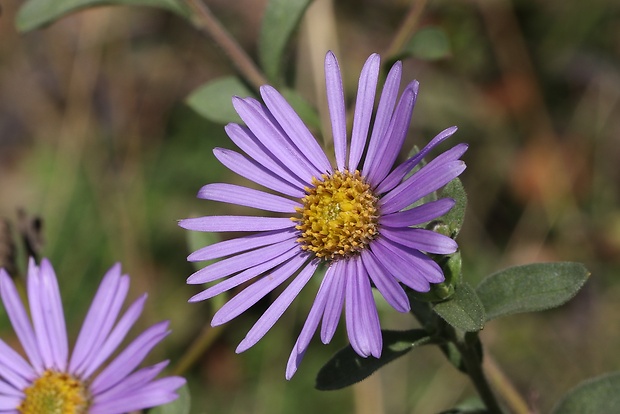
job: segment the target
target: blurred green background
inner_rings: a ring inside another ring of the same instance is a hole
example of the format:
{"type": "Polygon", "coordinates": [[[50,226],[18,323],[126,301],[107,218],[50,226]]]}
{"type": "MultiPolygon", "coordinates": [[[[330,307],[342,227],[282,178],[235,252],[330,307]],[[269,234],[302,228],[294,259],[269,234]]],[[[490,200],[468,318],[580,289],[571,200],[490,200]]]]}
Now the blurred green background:
{"type": "MultiPolygon", "coordinates": [[[[588,377],[620,369],[620,282],[620,2],[609,0],[578,1],[482,0],[478,1],[432,1],[425,5],[417,27],[441,31],[440,42],[417,41],[423,52],[405,60],[403,82],[418,78],[421,86],[409,136],[410,144],[421,146],[446,127],[458,125],[460,130],[450,141],[471,144],[465,156],[468,168],[462,177],[470,199],[465,226],[458,239],[463,253],[465,277],[473,285],[490,272],[512,265],[541,261],[581,261],[592,271],[592,278],[574,300],[557,310],[511,317],[487,324],[482,335],[488,354],[512,381],[537,413],[546,413],[563,393],[588,377]]],[[[220,166],[210,151],[215,146],[234,148],[220,125],[205,120],[183,102],[194,89],[214,78],[235,73],[232,66],[216,45],[179,17],[152,8],[102,7],[71,14],[46,28],[19,35],[13,23],[21,1],[3,2],[0,18],[0,216],[11,220],[16,235],[17,208],[43,218],[44,255],[52,260],[59,277],[73,339],[103,273],[117,260],[132,277],[131,298],[147,290],[150,296],[139,328],[170,318],[173,332],[150,358],[171,358],[173,367],[212,318],[212,303],[186,303],[201,287],[184,285],[193,268],[184,260],[189,252],[186,232],[176,226],[177,218],[231,212],[231,207],[194,199],[198,189],[207,182],[245,182],[220,166]]],[[[313,388],[315,375],[324,362],[347,342],[342,325],[332,344],[325,346],[315,337],[297,375],[289,383],[283,379],[288,355],[314,297],[307,290],[260,343],[240,356],[233,351],[267,304],[262,302],[218,332],[213,343],[186,374],[189,381],[194,413],[436,413],[474,394],[465,377],[451,367],[435,349],[417,349],[353,388],[322,393],[313,388]]],[[[359,71],[368,54],[386,52],[411,3],[403,0],[343,0],[332,3],[347,96],[353,103],[359,71]]],[[[209,0],[205,2],[251,56],[257,56],[257,38],[266,0],[209,0]]],[[[289,77],[312,103],[304,77],[294,77],[296,63],[304,61],[295,37],[286,55],[289,77]]],[[[413,320],[381,305],[382,327],[396,329],[414,327],[413,320]]],[[[19,347],[1,308],[0,335],[10,344],[19,347]]],[[[235,214],[246,214],[249,210],[235,207],[235,214]]]]}

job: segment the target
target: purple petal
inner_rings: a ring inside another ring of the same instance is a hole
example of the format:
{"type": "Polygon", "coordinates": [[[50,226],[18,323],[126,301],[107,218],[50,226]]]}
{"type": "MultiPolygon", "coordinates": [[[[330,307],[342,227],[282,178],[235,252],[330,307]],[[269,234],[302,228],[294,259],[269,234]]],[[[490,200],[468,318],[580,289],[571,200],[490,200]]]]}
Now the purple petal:
{"type": "MultiPolygon", "coordinates": [[[[270,160],[272,165],[277,161],[283,168],[292,172],[301,182],[309,183],[312,176],[316,175],[318,171],[309,162],[304,155],[300,153],[278,127],[275,126],[269,118],[270,114],[266,108],[252,98],[240,99],[242,98],[233,98],[233,105],[250,130],[257,139],[253,142],[265,153],[265,157],[261,157],[258,152],[248,154],[267,167],[270,166],[264,162],[270,160]],[[255,155],[261,158],[256,158],[255,155]]],[[[225,128],[233,140],[233,136],[229,133],[229,129],[233,126],[243,131],[242,127],[235,124],[230,124],[225,128]]]]}
{"type": "Polygon", "coordinates": [[[326,305],[327,294],[333,278],[328,278],[324,277],[319,288],[317,295],[310,310],[300,334],[293,348],[288,361],[286,371],[286,379],[290,380],[295,373],[303,357],[311,339],[317,328],[326,305]]]}
{"type": "Polygon", "coordinates": [[[167,377],[152,382],[142,388],[131,393],[127,393],[112,400],[108,400],[99,402],[96,399],[93,406],[89,408],[89,414],[122,414],[169,403],[177,399],[178,395],[174,391],[182,386],[187,381],[180,377],[167,377]]]}
{"type": "Polygon", "coordinates": [[[142,312],[147,296],[148,295],[144,294],[134,302],[125,312],[116,325],[95,353],[91,354],[88,360],[86,360],[82,375],[87,378],[98,369],[117,348],[121,343],[142,312]]]}
{"type": "Polygon", "coordinates": [[[409,269],[409,273],[413,273],[431,283],[439,283],[444,281],[444,275],[439,265],[429,257],[417,250],[409,248],[386,238],[381,240],[381,241],[387,249],[397,256],[399,260],[405,268],[409,269]]]}
{"type": "Polygon", "coordinates": [[[37,375],[24,359],[15,351],[0,339],[0,377],[17,389],[22,390],[27,387],[30,383],[36,379],[37,375]]]}
{"type": "Polygon", "coordinates": [[[270,306],[249,331],[246,336],[236,349],[237,354],[243,352],[257,343],[273,326],[307,283],[314,274],[320,262],[317,259],[309,263],[295,278],[270,306]]]}
{"type": "MultiPolygon", "coordinates": [[[[21,390],[16,388],[12,385],[0,379],[0,397],[4,397],[8,396],[17,397],[21,399],[24,398],[24,394],[21,390]]],[[[3,370],[4,372],[4,367],[3,370]]]]}
{"type": "Polygon", "coordinates": [[[436,254],[449,254],[453,253],[458,249],[458,245],[452,238],[429,230],[418,228],[398,228],[382,227],[380,231],[381,235],[395,242],[407,247],[421,251],[436,254]]]}
{"type": "Polygon", "coordinates": [[[383,88],[378,107],[365,161],[362,172],[365,177],[370,172],[370,168],[376,157],[377,152],[384,143],[383,141],[392,117],[393,111],[398,95],[402,69],[402,64],[399,60],[392,67],[387,77],[383,88]]]}
{"type": "Polygon", "coordinates": [[[368,249],[363,249],[360,256],[367,273],[379,291],[389,304],[395,309],[400,312],[408,312],[410,309],[410,304],[407,295],[396,279],[378,262],[373,253],[368,249]]]}
{"type": "MultiPolygon", "coordinates": [[[[265,147],[264,143],[246,127],[236,124],[227,124],[224,128],[232,141],[247,154],[259,164],[283,180],[295,187],[304,187],[307,183],[292,172],[288,166],[284,163],[275,155],[265,147]]],[[[262,105],[257,103],[258,107],[257,110],[262,111],[262,105]]]]}
{"type": "Polygon", "coordinates": [[[198,284],[210,282],[263,263],[288,251],[292,248],[298,246],[294,239],[290,239],[275,244],[263,247],[233,256],[209,265],[197,271],[187,279],[187,284],[198,284]]]}
{"type": "Polygon", "coordinates": [[[189,299],[189,302],[196,302],[208,299],[240,285],[265,272],[266,272],[287,260],[299,254],[299,250],[296,248],[291,248],[290,250],[281,254],[277,255],[273,258],[263,263],[248,269],[214,285],[189,299]]]}
{"type": "Polygon", "coordinates": [[[56,276],[50,262],[44,258],[41,263],[40,269],[41,295],[43,300],[42,306],[46,316],[48,328],[48,332],[52,346],[52,353],[54,361],[54,366],[61,371],[65,371],[67,367],[68,351],[68,343],[63,308],[56,276]]]}
{"type": "Polygon", "coordinates": [[[117,263],[106,273],[94,298],[81,328],[69,365],[70,371],[76,374],[82,374],[87,368],[89,363],[101,350],[102,345],[112,328],[128,293],[130,280],[128,276],[121,276],[121,265],[117,263]]]}
{"type": "Polygon", "coordinates": [[[297,207],[301,207],[301,204],[286,198],[245,187],[236,185],[221,183],[207,184],[201,188],[198,194],[198,198],[223,202],[245,206],[269,211],[287,213],[295,213],[297,207]]]}
{"type": "Polygon", "coordinates": [[[164,361],[155,365],[140,369],[121,380],[118,384],[102,393],[98,394],[96,397],[96,403],[102,403],[106,401],[112,400],[124,394],[132,393],[136,390],[142,388],[150,382],[168,365],[169,361],[164,361]]]}
{"type": "Polygon", "coordinates": [[[367,60],[361,72],[358,87],[354,117],[348,167],[349,171],[355,171],[358,167],[367,139],[370,122],[374,106],[375,95],[380,67],[380,58],[378,54],[372,54],[367,60]]]}
{"type": "Polygon", "coordinates": [[[96,395],[101,393],[117,384],[139,365],[153,347],[169,334],[168,327],[169,323],[164,321],[150,327],[141,334],[133,341],[94,379],[90,388],[92,393],[96,395]]]}
{"type": "Polygon", "coordinates": [[[37,343],[40,354],[45,368],[52,368],[55,364],[53,350],[54,345],[49,331],[50,327],[46,307],[41,278],[41,269],[35,265],[31,258],[30,262],[27,281],[27,294],[30,307],[30,311],[37,343]]]}
{"type": "MultiPolygon", "coordinates": [[[[44,371],[43,363],[39,351],[34,332],[32,326],[13,281],[3,269],[0,269],[0,292],[1,298],[14,330],[31,364],[35,371],[40,374],[44,371]]],[[[30,261],[29,271],[34,265],[34,261],[30,261]]]]}
{"type": "Polygon", "coordinates": [[[391,246],[383,239],[379,237],[372,242],[371,249],[378,262],[382,264],[391,275],[402,283],[419,292],[426,292],[430,290],[430,285],[424,276],[415,271],[409,267],[410,264],[402,258],[399,252],[391,246]]]}
{"type": "Polygon", "coordinates": [[[380,358],[382,347],[382,339],[377,311],[372,294],[369,279],[358,256],[347,263],[350,267],[345,270],[347,273],[345,314],[348,335],[351,345],[358,355],[365,357],[372,355],[377,358],[380,358]]]}
{"type": "Polygon", "coordinates": [[[412,81],[405,90],[402,95],[391,122],[381,145],[377,151],[368,169],[367,179],[375,187],[385,178],[391,169],[402,147],[408,132],[413,109],[417,96],[419,84],[417,81],[412,81]]]}
{"type": "Polygon", "coordinates": [[[383,226],[396,227],[407,227],[428,222],[444,215],[454,206],[455,202],[452,198],[444,198],[438,200],[432,201],[410,209],[381,216],[379,219],[379,224],[383,226]]]}
{"type": "Polygon", "coordinates": [[[323,313],[322,324],[320,333],[322,342],[325,344],[329,343],[332,339],[339,322],[344,302],[345,292],[345,283],[347,278],[345,273],[345,269],[348,259],[343,259],[332,263],[326,272],[324,277],[332,280],[329,287],[327,294],[325,309],[323,313]]]}
{"type": "Polygon", "coordinates": [[[346,167],[345,163],[347,142],[346,131],[346,116],[343,85],[339,66],[335,56],[330,50],[325,57],[325,77],[328,106],[331,120],[337,166],[338,170],[343,171],[346,167]]]}
{"type": "Polygon", "coordinates": [[[190,230],[208,232],[219,232],[236,231],[243,232],[277,230],[294,227],[295,223],[289,218],[260,217],[254,216],[208,216],[204,217],[192,218],[179,220],[179,226],[186,229],[190,230]]]}
{"type": "Polygon", "coordinates": [[[383,214],[389,214],[401,210],[442,187],[462,173],[466,167],[464,162],[458,160],[449,162],[445,164],[428,164],[408,179],[379,200],[379,208],[383,214]]]}
{"type": "Polygon", "coordinates": [[[268,232],[262,232],[243,237],[218,242],[204,247],[196,251],[189,255],[187,260],[191,262],[205,261],[219,258],[260,247],[266,246],[289,239],[295,236],[293,228],[288,230],[279,230],[268,232]]]}
{"type": "Polygon", "coordinates": [[[22,398],[11,396],[0,396],[0,410],[2,410],[2,413],[11,414],[20,414],[17,410],[22,401],[22,398]]]}
{"type": "Polygon", "coordinates": [[[242,155],[234,151],[220,148],[215,148],[213,152],[216,158],[225,166],[232,171],[245,178],[263,186],[283,194],[298,198],[302,198],[304,195],[303,186],[294,185],[282,179],[282,177],[275,174],[270,170],[264,167],[255,161],[248,159],[242,155]]]}
{"type": "Polygon", "coordinates": [[[457,127],[453,126],[441,132],[435,137],[419,152],[400,165],[385,178],[375,189],[376,194],[382,194],[391,190],[402,181],[405,176],[410,173],[431,150],[446,139],[452,135],[457,131],[457,127]]]}
{"type": "Polygon", "coordinates": [[[265,85],[260,88],[261,95],[270,112],[288,136],[295,144],[300,151],[308,157],[318,171],[331,173],[332,169],[329,161],[325,153],[299,116],[278,91],[269,85],[265,85]]]}
{"type": "Polygon", "coordinates": [[[281,284],[295,273],[307,260],[306,255],[298,255],[274,270],[270,273],[263,276],[262,278],[246,288],[230,300],[216,312],[212,320],[212,326],[217,326],[227,322],[233,319],[245,311],[281,284]]]}

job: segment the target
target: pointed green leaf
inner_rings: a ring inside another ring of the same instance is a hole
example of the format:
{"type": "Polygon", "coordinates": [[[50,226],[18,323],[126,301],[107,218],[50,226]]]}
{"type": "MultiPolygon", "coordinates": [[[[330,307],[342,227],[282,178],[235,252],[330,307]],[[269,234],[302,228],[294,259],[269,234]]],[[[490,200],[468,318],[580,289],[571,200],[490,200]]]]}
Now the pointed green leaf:
{"type": "Polygon", "coordinates": [[[182,1],[178,0],[29,0],[22,6],[17,15],[16,20],[16,25],[19,31],[23,32],[32,30],[53,22],[67,14],[84,8],[106,5],[121,5],[148,6],[161,8],[175,13],[186,18],[190,15],[189,10],[182,1]]]}
{"type": "Polygon", "coordinates": [[[620,371],[614,373],[601,376],[583,382],[566,394],[552,410],[552,414],[616,413],[620,413],[620,371]]]}
{"type": "Polygon", "coordinates": [[[434,26],[430,26],[421,29],[416,33],[402,50],[401,55],[408,56],[412,56],[419,59],[431,61],[449,57],[451,53],[450,43],[445,33],[441,28],[434,26]]]}
{"type": "Polygon", "coordinates": [[[185,384],[176,392],[179,396],[176,400],[164,405],[156,407],[150,410],[149,409],[149,414],[189,414],[191,406],[191,400],[189,390],[187,384],[185,384]]]}
{"type": "Polygon", "coordinates": [[[232,104],[232,96],[246,97],[254,95],[236,76],[218,78],[208,82],[195,90],[186,98],[186,103],[199,114],[214,122],[225,124],[231,122],[242,123],[232,104]]]}
{"type": "Polygon", "coordinates": [[[310,3],[310,0],[269,0],[262,23],[259,39],[258,50],[260,62],[263,69],[269,80],[273,82],[277,82],[281,76],[282,64],[282,58],[287,44],[292,34],[298,25],[306,9],[310,3]]]}
{"type": "Polygon", "coordinates": [[[383,366],[405,354],[415,347],[431,343],[432,339],[424,329],[416,329],[407,331],[382,331],[383,339],[383,350],[380,358],[369,357],[365,359],[356,353],[350,345],[341,350],[329,361],[323,367],[318,373],[316,381],[316,388],[320,390],[337,390],[361,381],[383,366]]]}
{"type": "Polygon", "coordinates": [[[440,198],[450,198],[454,199],[456,203],[451,210],[439,219],[439,220],[447,225],[450,232],[449,236],[455,238],[459,233],[464,221],[467,203],[467,195],[463,185],[459,178],[455,178],[442,189],[440,193],[440,198]]]}
{"type": "Polygon", "coordinates": [[[485,307],[487,321],[502,316],[525,312],[539,311],[559,306],[571,299],[585,283],[589,275],[588,270],[581,263],[559,262],[557,263],[540,263],[514,267],[492,274],[483,280],[477,288],[477,293],[485,307]]]}
{"type": "Polygon", "coordinates": [[[456,287],[454,295],[448,300],[435,304],[433,310],[447,322],[452,326],[463,331],[470,332],[480,331],[483,328],[485,320],[485,313],[484,308],[474,289],[468,283],[462,283],[456,287]]]}

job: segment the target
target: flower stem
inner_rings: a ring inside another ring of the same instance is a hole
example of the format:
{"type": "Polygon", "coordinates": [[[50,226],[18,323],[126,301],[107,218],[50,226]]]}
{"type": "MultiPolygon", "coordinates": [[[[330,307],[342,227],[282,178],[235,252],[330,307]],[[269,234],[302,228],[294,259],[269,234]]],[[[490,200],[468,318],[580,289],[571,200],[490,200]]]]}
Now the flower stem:
{"type": "Polygon", "coordinates": [[[219,45],[232,62],[243,77],[258,91],[261,86],[268,83],[267,79],[240,45],[216,18],[202,0],[184,0],[192,12],[192,21],[197,28],[208,35],[215,43],[219,45]]]}
{"type": "Polygon", "coordinates": [[[411,37],[417,26],[420,18],[428,0],[413,0],[410,8],[404,20],[393,39],[386,52],[385,56],[389,58],[393,56],[397,55],[411,37]]]}
{"type": "Polygon", "coordinates": [[[455,342],[455,343],[461,354],[462,360],[468,375],[488,410],[492,414],[502,414],[502,410],[487,380],[482,368],[482,359],[477,346],[479,339],[477,333],[466,333],[464,338],[455,342]]]}
{"type": "Polygon", "coordinates": [[[223,329],[221,326],[216,327],[206,326],[183,355],[173,370],[173,375],[182,375],[198,360],[220,335],[223,329]]]}

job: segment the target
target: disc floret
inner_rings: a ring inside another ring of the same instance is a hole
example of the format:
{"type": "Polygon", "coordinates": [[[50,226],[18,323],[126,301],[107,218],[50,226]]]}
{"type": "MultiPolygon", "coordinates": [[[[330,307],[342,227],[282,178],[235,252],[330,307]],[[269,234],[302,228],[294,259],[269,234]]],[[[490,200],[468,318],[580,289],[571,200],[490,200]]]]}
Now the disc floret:
{"type": "Polygon", "coordinates": [[[303,207],[296,208],[300,216],[291,219],[298,223],[295,228],[302,234],[297,241],[301,244],[302,249],[313,252],[317,257],[329,260],[334,260],[355,254],[365,248],[378,234],[377,222],[378,218],[377,199],[371,190],[370,186],[361,175],[359,171],[352,172],[345,170],[336,172],[330,175],[322,174],[320,178],[312,177],[312,187],[306,187],[306,196],[302,199],[303,207]]]}
{"type": "Polygon", "coordinates": [[[33,382],[32,385],[24,390],[25,397],[18,409],[19,413],[24,414],[38,414],[42,413],[53,414],[86,414],[88,409],[89,401],[87,390],[83,382],[66,373],[57,372],[50,370],[46,370],[43,375],[33,382]]]}

